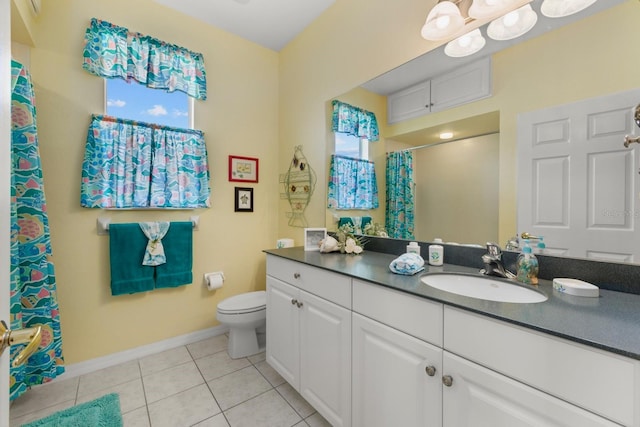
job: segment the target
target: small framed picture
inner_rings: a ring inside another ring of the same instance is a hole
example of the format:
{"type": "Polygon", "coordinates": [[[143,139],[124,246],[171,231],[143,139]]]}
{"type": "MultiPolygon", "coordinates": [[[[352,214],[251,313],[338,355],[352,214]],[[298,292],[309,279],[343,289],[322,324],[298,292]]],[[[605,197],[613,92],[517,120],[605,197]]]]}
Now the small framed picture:
{"type": "Polygon", "coordinates": [[[320,247],[321,241],[326,238],[326,228],[304,228],[304,251],[319,251],[320,247]]]}
{"type": "Polygon", "coordinates": [[[250,182],[257,183],[258,181],[259,160],[255,158],[235,156],[229,155],[229,181],[244,182],[250,182]]]}
{"type": "Polygon", "coordinates": [[[253,188],[249,188],[235,187],[235,212],[253,212],[253,188]]]}

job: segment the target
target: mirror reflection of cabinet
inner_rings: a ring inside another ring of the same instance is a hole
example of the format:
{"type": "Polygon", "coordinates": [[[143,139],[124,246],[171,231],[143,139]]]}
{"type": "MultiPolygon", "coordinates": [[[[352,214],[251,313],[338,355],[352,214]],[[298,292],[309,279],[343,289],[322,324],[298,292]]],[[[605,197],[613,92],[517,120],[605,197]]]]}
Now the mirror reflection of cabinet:
{"type": "Polygon", "coordinates": [[[456,69],[452,71],[417,84],[387,96],[388,123],[392,124],[432,112],[440,111],[491,96],[491,57],[487,57],[456,69]]]}

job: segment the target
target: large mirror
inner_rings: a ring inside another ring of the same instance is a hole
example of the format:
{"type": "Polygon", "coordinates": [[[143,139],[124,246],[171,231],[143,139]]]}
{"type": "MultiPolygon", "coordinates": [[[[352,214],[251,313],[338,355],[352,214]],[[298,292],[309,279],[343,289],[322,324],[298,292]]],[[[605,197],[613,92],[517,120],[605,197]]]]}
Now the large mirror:
{"type": "MultiPolygon", "coordinates": [[[[640,3],[621,0],[599,1],[583,12],[553,23],[554,29],[539,12],[542,0],[535,0],[531,3],[539,16],[536,33],[504,45],[490,46],[472,57],[453,59],[445,56],[441,47],[335,98],[375,112],[379,118],[382,140],[378,143],[370,143],[370,158],[375,161],[379,180],[380,208],[370,211],[327,211],[326,227],[331,230],[336,228],[336,218],[344,216],[371,216],[374,222],[384,224],[385,152],[406,149],[413,149],[416,174],[416,196],[415,239],[430,242],[436,237],[462,244],[483,244],[487,241],[496,241],[503,245],[518,232],[517,227],[517,128],[518,114],[598,97],[639,87],[637,73],[640,58],[633,54],[634,24],[640,17],[640,3]],[[490,56],[492,63],[492,96],[457,107],[391,124],[387,123],[387,95],[459,67],[484,56],[490,56]],[[454,132],[451,142],[442,143],[438,135],[443,131],[454,132]]],[[[332,146],[329,140],[327,154],[331,153],[332,146]]]]}

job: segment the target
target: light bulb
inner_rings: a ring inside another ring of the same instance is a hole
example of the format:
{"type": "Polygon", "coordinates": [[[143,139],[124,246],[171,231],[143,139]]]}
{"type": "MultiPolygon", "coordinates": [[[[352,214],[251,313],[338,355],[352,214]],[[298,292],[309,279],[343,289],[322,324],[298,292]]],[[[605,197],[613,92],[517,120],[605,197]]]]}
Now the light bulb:
{"type": "Polygon", "coordinates": [[[518,9],[514,11],[510,12],[503,17],[503,24],[507,27],[511,27],[517,23],[519,19],[519,14],[518,9]]]}
{"type": "Polygon", "coordinates": [[[442,15],[444,16],[439,16],[436,20],[436,27],[441,30],[446,29],[449,25],[451,21],[451,20],[450,16],[446,15],[442,15]]]}
{"type": "Polygon", "coordinates": [[[460,37],[458,43],[460,46],[461,47],[468,47],[471,43],[472,38],[468,35],[465,34],[464,36],[460,37]]]}

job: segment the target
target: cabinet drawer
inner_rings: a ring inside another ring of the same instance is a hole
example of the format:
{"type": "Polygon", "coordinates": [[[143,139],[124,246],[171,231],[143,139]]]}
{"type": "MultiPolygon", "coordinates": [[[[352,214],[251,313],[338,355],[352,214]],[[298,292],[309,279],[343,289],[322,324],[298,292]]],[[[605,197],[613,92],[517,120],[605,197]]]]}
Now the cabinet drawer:
{"type": "Polygon", "coordinates": [[[333,302],[346,308],[351,309],[351,279],[347,276],[313,267],[305,264],[275,256],[267,255],[267,274],[308,292],[333,302]]]}
{"type": "Polygon", "coordinates": [[[640,399],[639,387],[633,385],[640,376],[640,362],[600,350],[478,315],[447,307],[444,311],[444,349],[581,407],[628,426],[639,426],[638,412],[640,399]]]}
{"type": "Polygon", "coordinates": [[[426,299],[358,280],[353,280],[353,311],[373,319],[437,346],[441,347],[443,340],[443,304],[433,302],[426,299]]]}

